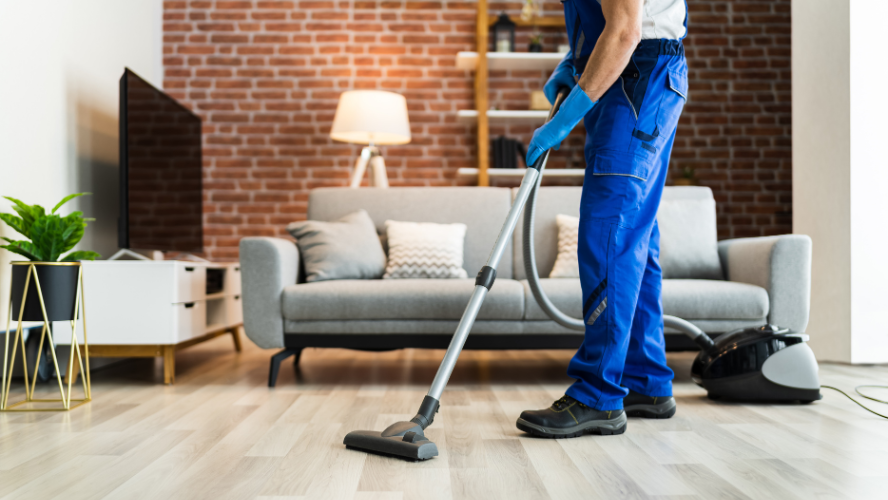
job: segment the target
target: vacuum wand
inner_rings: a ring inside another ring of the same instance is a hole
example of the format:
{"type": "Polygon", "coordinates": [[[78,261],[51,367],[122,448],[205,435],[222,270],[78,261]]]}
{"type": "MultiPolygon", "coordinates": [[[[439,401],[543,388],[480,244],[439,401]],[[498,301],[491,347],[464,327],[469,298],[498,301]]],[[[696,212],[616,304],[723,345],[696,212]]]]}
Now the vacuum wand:
{"type": "MultiPolygon", "coordinates": [[[[385,455],[391,455],[416,460],[424,460],[439,455],[436,445],[425,437],[424,430],[431,425],[440,406],[439,401],[484,301],[496,278],[496,270],[512,236],[518,220],[531,192],[536,188],[539,178],[548,158],[547,150],[535,163],[527,168],[514,201],[487,261],[476,277],[474,290],[429,390],[424,398],[416,415],[409,421],[396,422],[382,431],[353,431],[346,435],[344,443],[347,447],[385,455]]],[[[563,89],[558,95],[547,119],[552,118],[569,92],[563,89]]]]}
{"type": "MultiPolygon", "coordinates": [[[[475,289],[462,317],[432,384],[427,396],[439,400],[455,366],[456,362],[474,323],[481,306],[495,279],[497,267],[515,229],[517,222],[530,194],[536,187],[549,155],[548,149],[535,163],[527,168],[514,201],[487,261],[486,265],[480,270],[476,278],[475,289]]],[[[546,120],[551,120],[570,91],[563,89],[557,96],[546,120]]]]}

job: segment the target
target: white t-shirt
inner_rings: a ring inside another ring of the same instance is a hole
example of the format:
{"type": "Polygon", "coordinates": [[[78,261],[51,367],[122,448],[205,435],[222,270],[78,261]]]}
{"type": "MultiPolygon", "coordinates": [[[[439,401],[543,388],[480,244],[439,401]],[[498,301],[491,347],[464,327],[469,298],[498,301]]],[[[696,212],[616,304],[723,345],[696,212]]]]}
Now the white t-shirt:
{"type": "Polygon", "coordinates": [[[680,39],[687,33],[684,24],[686,17],[686,7],[685,0],[645,0],[643,6],[642,33],[642,39],[680,39]]]}

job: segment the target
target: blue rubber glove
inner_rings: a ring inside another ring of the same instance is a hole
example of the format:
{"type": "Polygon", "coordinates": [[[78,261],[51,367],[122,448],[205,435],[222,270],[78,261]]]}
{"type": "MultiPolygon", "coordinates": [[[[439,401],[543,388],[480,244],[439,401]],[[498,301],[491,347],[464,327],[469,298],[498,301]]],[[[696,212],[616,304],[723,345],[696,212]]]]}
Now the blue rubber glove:
{"type": "Polygon", "coordinates": [[[562,104],[552,119],[536,130],[528,146],[526,160],[526,164],[529,168],[545,151],[551,148],[558,149],[561,143],[594,106],[598,101],[592,101],[579,85],[576,85],[562,104]]]}
{"type": "Polygon", "coordinates": [[[574,76],[575,72],[572,52],[568,51],[566,55],[558,65],[544,86],[543,90],[546,97],[550,104],[554,104],[556,98],[558,93],[561,89],[566,87],[568,90],[572,90],[576,84],[574,76]]]}

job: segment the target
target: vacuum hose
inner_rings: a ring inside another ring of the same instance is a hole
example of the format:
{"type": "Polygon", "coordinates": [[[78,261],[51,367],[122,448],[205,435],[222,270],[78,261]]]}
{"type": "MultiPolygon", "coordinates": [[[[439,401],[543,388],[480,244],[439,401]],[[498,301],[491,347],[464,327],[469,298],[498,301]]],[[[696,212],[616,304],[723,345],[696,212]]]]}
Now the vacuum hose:
{"type": "MultiPolygon", "coordinates": [[[[585,325],[583,319],[570,317],[556,307],[548,297],[542,288],[536,263],[534,241],[534,225],[537,193],[543,176],[543,172],[550,152],[546,151],[537,161],[535,166],[540,172],[536,183],[530,192],[525,207],[523,230],[523,256],[526,276],[530,287],[536,301],[547,315],[557,323],[567,328],[578,331],[585,331],[585,325]]],[[[681,332],[689,337],[705,351],[709,351],[714,345],[712,339],[698,327],[687,321],[674,316],[664,315],[664,327],[672,328],[681,332]]],[[[547,120],[551,119],[566,96],[567,91],[563,90],[559,94],[547,120]]]]}

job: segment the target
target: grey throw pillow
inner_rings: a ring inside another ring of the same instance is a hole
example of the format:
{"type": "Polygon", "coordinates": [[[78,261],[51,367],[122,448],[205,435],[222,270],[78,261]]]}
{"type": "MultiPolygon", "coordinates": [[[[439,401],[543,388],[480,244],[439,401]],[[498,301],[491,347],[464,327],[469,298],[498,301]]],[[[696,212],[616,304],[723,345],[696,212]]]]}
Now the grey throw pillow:
{"type": "Polygon", "coordinates": [[[660,262],[664,279],[701,279],[722,280],[723,275],[718,254],[715,200],[711,199],[664,199],[659,207],[658,220],[661,235],[660,240],[660,262]]]}
{"type": "Polygon", "coordinates": [[[381,278],[385,270],[386,258],[373,222],[365,210],[360,210],[345,216],[338,220],[329,222],[308,220],[290,223],[286,228],[297,241],[304,265],[307,282],[341,279],[372,279],[381,278]]]}

